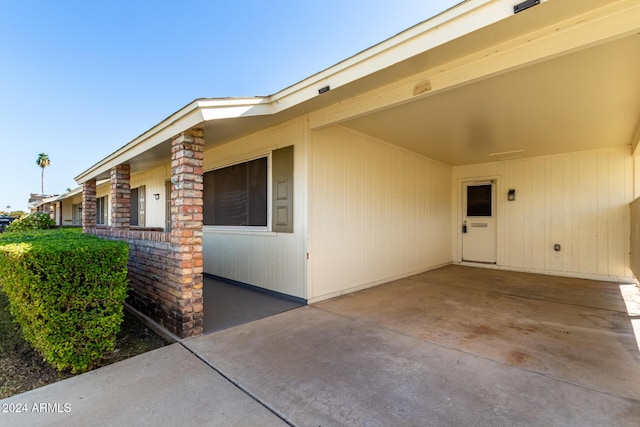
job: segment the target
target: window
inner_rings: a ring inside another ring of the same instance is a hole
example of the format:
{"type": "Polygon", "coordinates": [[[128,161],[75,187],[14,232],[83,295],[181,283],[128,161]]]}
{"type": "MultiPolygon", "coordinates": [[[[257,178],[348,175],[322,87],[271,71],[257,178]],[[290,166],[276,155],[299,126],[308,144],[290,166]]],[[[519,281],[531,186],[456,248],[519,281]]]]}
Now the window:
{"type": "Polygon", "coordinates": [[[96,225],[108,225],[107,217],[108,213],[107,196],[104,196],[96,199],[96,225]]]}
{"type": "Polygon", "coordinates": [[[274,150],[271,154],[271,170],[268,169],[268,156],[204,173],[203,209],[204,225],[247,227],[267,227],[269,223],[268,209],[272,209],[271,220],[271,232],[293,233],[293,174],[294,146],[274,150]],[[270,177],[273,188],[269,188],[270,177]],[[268,198],[271,193],[271,205],[268,198]]]}
{"type": "Polygon", "coordinates": [[[258,159],[212,171],[204,174],[204,200],[203,213],[205,225],[232,226],[267,226],[267,156],[258,159]]]}
{"type": "Polygon", "coordinates": [[[492,217],[492,187],[491,183],[486,185],[469,185],[467,188],[467,217],[492,217]]]}
{"type": "Polygon", "coordinates": [[[145,186],[141,186],[130,190],[130,225],[144,227],[145,225],[145,186]]]}
{"type": "Polygon", "coordinates": [[[73,204],[72,207],[72,224],[75,225],[82,225],[82,205],[80,204],[73,204]]]}

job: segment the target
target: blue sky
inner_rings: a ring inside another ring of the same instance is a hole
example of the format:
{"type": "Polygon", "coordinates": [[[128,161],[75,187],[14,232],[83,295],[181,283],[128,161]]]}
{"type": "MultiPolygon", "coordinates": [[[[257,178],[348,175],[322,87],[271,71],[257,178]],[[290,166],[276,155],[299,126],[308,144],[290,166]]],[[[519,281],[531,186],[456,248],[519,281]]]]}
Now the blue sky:
{"type": "Polygon", "coordinates": [[[0,209],[26,210],[29,193],[40,193],[40,169],[35,162],[41,151],[49,155],[52,165],[45,170],[45,193],[56,194],[77,186],[72,178],[196,98],[236,96],[270,95],[396,34],[457,4],[461,0],[326,0],[314,2],[296,1],[136,1],[0,0],[0,209]]]}

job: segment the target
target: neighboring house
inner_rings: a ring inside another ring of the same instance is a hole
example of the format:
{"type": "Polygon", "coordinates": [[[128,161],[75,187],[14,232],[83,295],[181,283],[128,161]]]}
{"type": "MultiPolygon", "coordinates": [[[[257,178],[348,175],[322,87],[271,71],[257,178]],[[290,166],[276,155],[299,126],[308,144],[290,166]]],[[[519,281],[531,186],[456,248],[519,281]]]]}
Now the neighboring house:
{"type": "MultiPolygon", "coordinates": [[[[640,10],[639,1],[549,0],[514,15],[515,1],[470,0],[273,95],[249,98],[197,99],[75,177],[81,186],[84,231],[131,243],[130,279],[133,287],[132,304],[181,337],[202,333],[202,273],[256,286],[311,303],[452,263],[618,281],[633,280],[631,251],[636,242],[630,205],[640,191],[636,157],[640,116],[640,10]]],[[[80,204],[78,193],[63,199],[63,210],[80,204]]]]}
{"type": "Polygon", "coordinates": [[[52,195],[46,194],[31,193],[28,201],[28,205],[30,213],[37,212],[40,207],[40,211],[42,211],[43,207],[42,209],[43,200],[53,197],[52,195]]]}
{"type": "Polygon", "coordinates": [[[82,226],[82,220],[81,214],[82,208],[82,186],[61,195],[41,195],[44,196],[34,200],[33,193],[29,202],[29,207],[31,212],[45,212],[50,214],[51,218],[55,220],[56,225],[61,226],[82,226]]]}
{"type": "Polygon", "coordinates": [[[57,195],[31,194],[29,201],[29,207],[30,213],[41,212],[49,214],[51,218],[55,220],[57,225],[61,225],[60,222],[60,212],[61,211],[57,210],[59,204],[55,202],[59,196],[57,195]]]}

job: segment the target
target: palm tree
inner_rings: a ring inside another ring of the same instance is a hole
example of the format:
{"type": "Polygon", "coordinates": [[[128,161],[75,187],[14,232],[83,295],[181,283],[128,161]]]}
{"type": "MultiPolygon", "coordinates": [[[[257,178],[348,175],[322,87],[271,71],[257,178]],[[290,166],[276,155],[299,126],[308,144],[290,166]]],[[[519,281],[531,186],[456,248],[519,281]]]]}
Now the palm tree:
{"type": "Polygon", "coordinates": [[[47,154],[43,153],[40,153],[37,158],[36,163],[38,166],[42,168],[41,183],[41,194],[44,194],[44,169],[49,166],[51,162],[47,154]]]}

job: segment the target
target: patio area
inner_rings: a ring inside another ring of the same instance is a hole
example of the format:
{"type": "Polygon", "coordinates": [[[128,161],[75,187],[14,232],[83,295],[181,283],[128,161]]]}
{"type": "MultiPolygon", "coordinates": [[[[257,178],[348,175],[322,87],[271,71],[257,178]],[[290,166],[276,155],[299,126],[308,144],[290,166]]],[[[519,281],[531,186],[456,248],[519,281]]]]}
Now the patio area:
{"type": "Polygon", "coordinates": [[[640,313],[640,300],[637,285],[595,281],[453,265],[284,313],[186,342],[187,346],[232,381],[293,425],[576,425],[636,425],[640,420],[640,353],[633,325],[640,313]]]}
{"type": "Polygon", "coordinates": [[[640,400],[640,335],[639,323],[634,334],[633,322],[640,322],[640,297],[636,284],[625,284],[452,265],[357,293],[317,304],[318,308],[435,344],[610,394],[640,400]]]}

